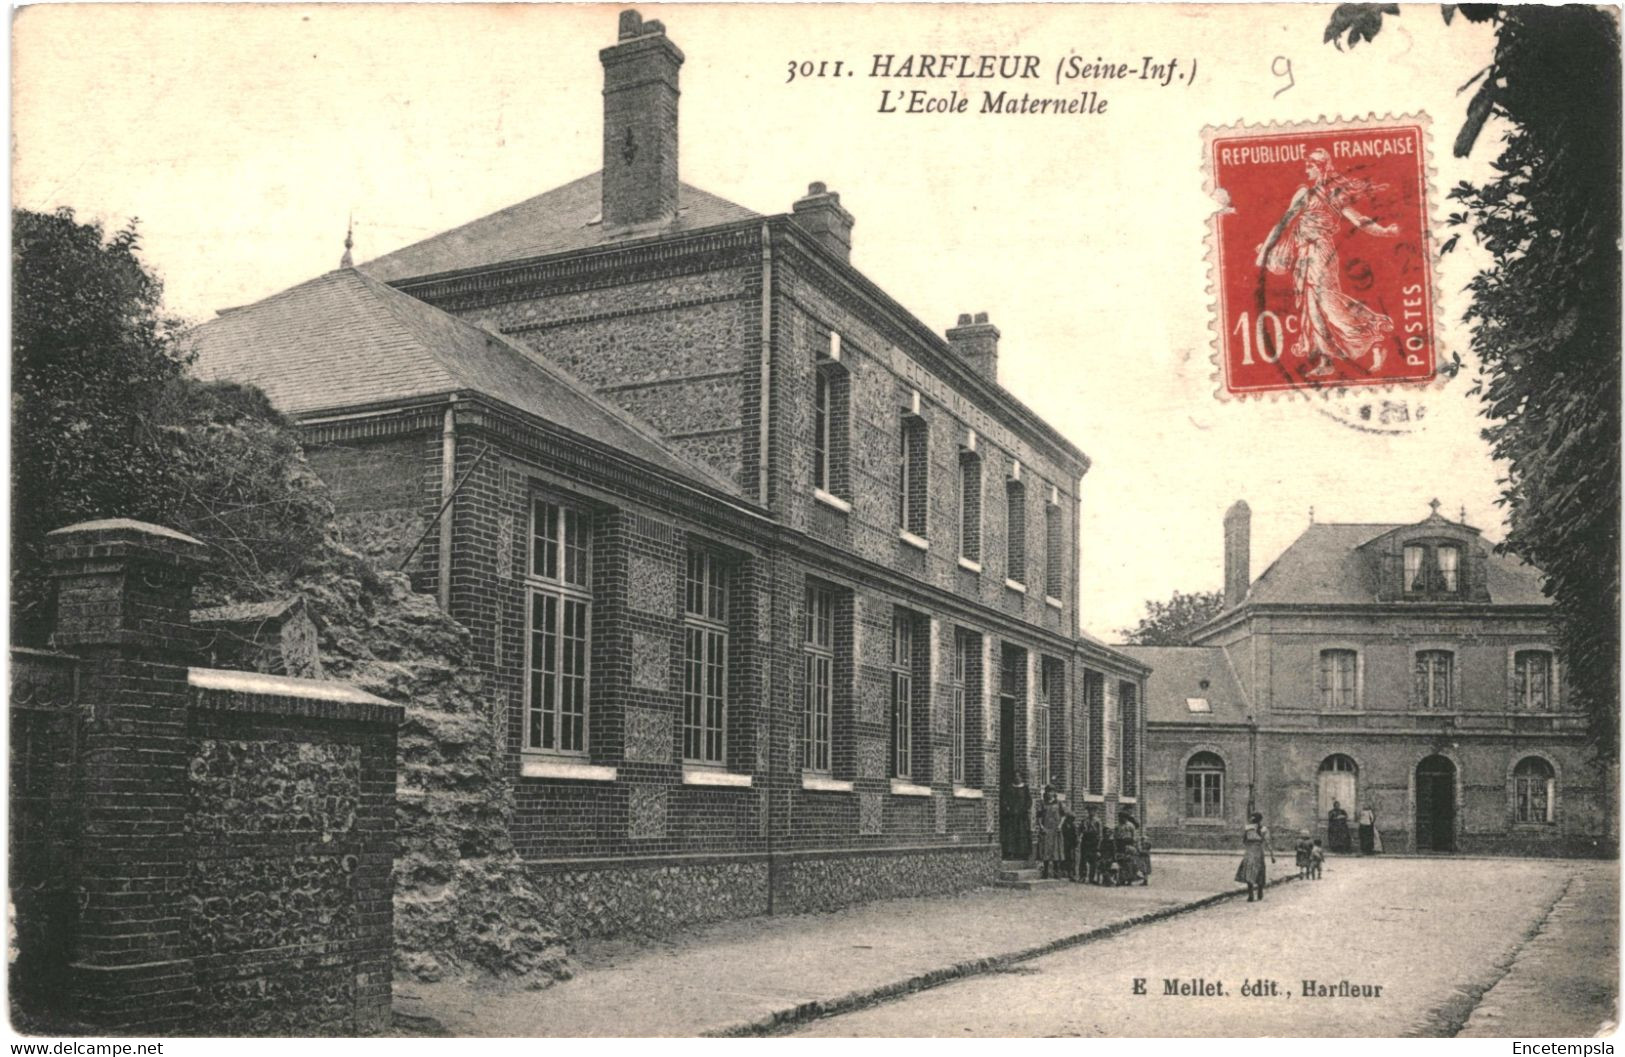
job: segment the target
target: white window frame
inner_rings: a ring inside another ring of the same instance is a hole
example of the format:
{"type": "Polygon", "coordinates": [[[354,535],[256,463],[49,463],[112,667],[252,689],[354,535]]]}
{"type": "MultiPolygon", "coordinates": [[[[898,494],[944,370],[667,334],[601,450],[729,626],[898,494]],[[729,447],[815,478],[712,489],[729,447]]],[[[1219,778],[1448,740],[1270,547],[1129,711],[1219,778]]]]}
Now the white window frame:
{"type": "Polygon", "coordinates": [[[524,722],[524,751],[585,758],[590,744],[592,628],[591,552],[593,527],[590,512],[578,506],[545,495],[532,498],[526,572],[524,722]],[[582,633],[574,639],[581,649],[579,738],[570,739],[565,724],[569,716],[565,709],[568,673],[565,662],[566,622],[570,608],[575,606],[582,633]],[[555,670],[537,672],[535,651],[538,644],[537,611],[538,603],[553,602],[555,618],[555,670]],[[535,701],[538,673],[552,686],[552,708],[544,707],[535,701]],[[573,561],[580,560],[580,578],[570,578],[573,561]],[[571,545],[570,519],[574,518],[576,543],[571,545]],[[552,535],[538,534],[544,525],[552,535]]]}
{"type": "Polygon", "coordinates": [[[1458,710],[1458,668],[1456,651],[1446,646],[1430,644],[1417,644],[1411,651],[1411,676],[1413,707],[1418,710],[1434,712],[1449,712],[1458,710]],[[1428,670],[1426,692],[1419,692],[1417,685],[1417,667],[1423,663],[1424,658],[1445,657],[1445,670],[1443,674],[1443,701],[1438,692],[1440,679],[1430,660],[1428,670]]]}
{"type": "Polygon", "coordinates": [[[833,760],[835,591],[821,585],[808,583],[804,597],[804,632],[802,650],[804,664],[802,765],[804,771],[825,775],[831,774],[833,760]],[[822,720],[822,735],[818,734],[822,720]]]}
{"type": "Polygon", "coordinates": [[[1207,821],[1225,818],[1225,787],[1228,768],[1222,756],[1211,750],[1198,750],[1186,761],[1184,769],[1185,780],[1182,818],[1207,821]],[[1198,777],[1201,794],[1199,798],[1201,811],[1192,812],[1190,794],[1192,777],[1198,777]],[[1213,805],[1214,811],[1206,811],[1208,804],[1206,795],[1209,778],[1215,778],[1216,794],[1213,805]],[[1206,765],[1195,767],[1198,757],[1209,756],[1218,761],[1217,768],[1206,765]]]}
{"type": "Polygon", "coordinates": [[[1527,755],[1516,760],[1512,769],[1512,792],[1513,822],[1518,825],[1537,826],[1554,824],[1556,820],[1557,772],[1551,761],[1540,755],[1527,755]],[[1545,817],[1540,819],[1523,818],[1524,786],[1538,781],[1544,783],[1545,817]],[[1539,760],[1550,773],[1546,777],[1532,776],[1522,776],[1517,773],[1517,768],[1529,760],[1539,760]]]}
{"type": "Polygon", "coordinates": [[[1512,695],[1511,706],[1514,711],[1528,713],[1550,713],[1558,711],[1557,698],[1557,665],[1554,651],[1545,647],[1515,647],[1510,650],[1510,676],[1509,683],[1512,695]],[[1520,662],[1523,658],[1537,656],[1544,657],[1546,672],[1545,702],[1542,708],[1531,708],[1527,702],[1528,695],[1526,689],[1520,690],[1522,671],[1520,662]]]}
{"type": "Polygon", "coordinates": [[[967,757],[969,744],[968,705],[971,640],[969,633],[957,627],[954,631],[954,659],[951,677],[952,687],[951,746],[950,767],[952,784],[963,787],[968,773],[967,757]]]}
{"type": "Polygon", "coordinates": [[[1359,650],[1347,645],[1328,644],[1321,647],[1316,656],[1317,670],[1316,704],[1319,711],[1328,712],[1358,711],[1361,707],[1362,675],[1361,668],[1362,655],[1359,650]],[[1334,698],[1332,682],[1328,677],[1327,662],[1334,655],[1340,656],[1347,655],[1350,661],[1346,698],[1341,702],[1334,698]]]}
{"type": "Polygon", "coordinates": [[[684,603],[683,761],[687,763],[721,767],[726,765],[727,752],[729,660],[728,599],[730,569],[713,551],[691,546],[686,554],[684,603]],[[691,754],[689,744],[691,731],[697,732],[700,754],[691,754]],[[700,612],[695,610],[692,596],[698,587],[700,612]],[[700,648],[698,657],[693,650],[697,642],[700,648]],[[716,710],[713,724],[712,706],[716,710]]]}
{"type": "Polygon", "coordinates": [[[913,702],[914,680],[913,669],[918,621],[912,612],[901,608],[894,608],[890,644],[890,696],[892,736],[890,770],[890,777],[908,780],[913,778],[913,702]]]}

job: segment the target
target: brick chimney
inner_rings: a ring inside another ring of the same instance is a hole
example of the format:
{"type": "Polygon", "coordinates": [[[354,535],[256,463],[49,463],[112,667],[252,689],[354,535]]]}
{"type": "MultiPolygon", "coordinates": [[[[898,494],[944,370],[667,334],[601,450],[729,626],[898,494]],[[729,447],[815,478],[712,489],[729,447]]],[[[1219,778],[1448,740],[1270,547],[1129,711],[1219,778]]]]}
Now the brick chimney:
{"type": "Polygon", "coordinates": [[[986,312],[979,312],[974,315],[963,313],[958,316],[958,325],[946,331],[946,339],[955,352],[964,358],[977,372],[991,382],[997,382],[998,343],[1000,338],[1000,331],[990,323],[986,312]]]}
{"type": "Polygon", "coordinates": [[[809,186],[807,195],[793,204],[794,219],[800,226],[843,260],[850,260],[851,232],[855,222],[853,216],[841,206],[838,193],[828,191],[824,182],[813,182],[809,186]]]}
{"type": "Polygon", "coordinates": [[[1250,584],[1250,508],[1244,500],[1239,500],[1224,514],[1224,605],[1227,610],[1240,604],[1247,594],[1250,584]]]}
{"type": "Polygon", "coordinates": [[[629,9],[620,13],[618,43],[599,52],[604,75],[603,163],[601,221],[605,231],[668,222],[676,216],[678,205],[678,75],[685,56],[666,36],[661,21],[644,21],[637,11],[629,9]]]}

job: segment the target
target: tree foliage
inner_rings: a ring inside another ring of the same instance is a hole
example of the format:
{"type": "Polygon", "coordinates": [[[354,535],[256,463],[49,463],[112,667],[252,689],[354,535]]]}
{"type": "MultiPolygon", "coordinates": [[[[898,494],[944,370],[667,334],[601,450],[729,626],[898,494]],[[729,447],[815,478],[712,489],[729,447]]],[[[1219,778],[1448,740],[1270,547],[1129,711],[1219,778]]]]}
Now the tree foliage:
{"type": "Polygon", "coordinates": [[[1187,593],[1176,591],[1166,602],[1151,600],[1146,603],[1146,614],[1133,629],[1120,629],[1119,633],[1126,644],[1148,646],[1171,646],[1190,645],[1190,634],[1223,611],[1223,594],[1219,591],[1187,593]]]}
{"type": "MultiPolygon", "coordinates": [[[[1510,123],[1493,166],[1496,176],[1481,185],[1459,184],[1449,195],[1466,209],[1451,219],[1470,228],[1494,262],[1470,282],[1472,343],[1483,369],[1477,390],[1490,423],[1483,434],[1508,471],[1501,488],[1510,528],[1502,547],[1541,569],[1553,607],[1572,703],[1588,712],[1592,745],[1604,759],[1617,759],[1619,733],[1621,265],[1620,250],[1621,76],[1619,31],[1613,13],[1601,7],[1463,6],[1463,16],[1496,24],[1495,48],[1489,66],[1462,89],[1475,89],[1454,152],[1466,156],[1492,114],[1510,123]]],[[[1326,38],[1342,23],[1371,39],[1388,8],[1356,20],[1339,7],[1326,38]]]]}
{"type": "Polygon", "coordinates": [[[42,557],[46,532],[88,518],[129,517],[174,527],[200,538],[209,548],[210,568],[200,587],[200,600],[264,599],[285,590],[298,564],[324,536],[332,512],[324,489],[305,464],[294,436],[259,391],[230,384],[207,384],[188,378],[179,324],[161,312],[161,284],[140,264],[138,233],[133,225],[109,237],[99,225],[81,223],[66,209],[50,214],[14,210],[12,615],[14,641],[40,645],[48,627],[50,589],[42,557]]]}

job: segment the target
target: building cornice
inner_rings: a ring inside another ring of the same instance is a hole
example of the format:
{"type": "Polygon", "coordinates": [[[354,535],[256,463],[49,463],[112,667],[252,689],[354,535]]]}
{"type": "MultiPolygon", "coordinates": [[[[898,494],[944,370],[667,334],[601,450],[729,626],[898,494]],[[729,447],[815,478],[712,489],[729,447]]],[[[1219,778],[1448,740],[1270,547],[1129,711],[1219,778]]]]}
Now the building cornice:
{"type": "Polygon", "coordinates": [[[1502,619],[1521,618],[1552,619],[1552,607],[1548,604],[1506,604],[1493,602],[1486,603],[1390,602],[1353,603],[1244,603],[1215,617],[1192,633],[1192,645],[1206,646],[1216,634],[1255,617],[1276,616],[1350,616],[1396,618],[1408,617],[1502,619]]]}

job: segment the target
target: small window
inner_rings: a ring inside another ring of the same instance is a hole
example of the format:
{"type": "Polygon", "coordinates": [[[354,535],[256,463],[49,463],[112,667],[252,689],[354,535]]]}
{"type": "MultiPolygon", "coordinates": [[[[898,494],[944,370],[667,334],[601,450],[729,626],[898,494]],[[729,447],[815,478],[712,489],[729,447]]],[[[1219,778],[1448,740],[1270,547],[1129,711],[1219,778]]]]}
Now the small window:
{"type": "Polygon", "coordinates": [[[1552,823],[1555,819],[1555,775],[1550,764],[1540,757],[1527,757],[1519,762],[1513,772],[1515,821],[1522,823],[1552,823]]]}
{"type": "Polygon", "coordinates": [[[1407,594],[1423,590],[1423,572],[1426,555],[1426,548],[1418,545],[1404,547],[1404,589],[1407,594]]]}
{"type": "Polygon", "coordinates": [[[1186,795],[1185,800],[1185,815],[1192,818],[1223,818],[1223,792],[1225,769],[1222,759],[1213,752],[1199,752],[1192,756],[1186,767],[1185,778],[1186,795]]]}
{"type": "Polygon", "coordinates": [[[1459,589],[1460,550],[1457,546],[1445,545],[1437,548],[1436,554],[1439,581],[1438,589],[1446,593],[1457,593],[1459,589]]]}
{"type": "Polygon", "coordinates": [[[1552,690],[1552,658],[1549,652],[1536,650],[1518,651],[1514,658],[1514,703],[1516,708],[1523,711],[1543,712],[1554,710],[1554,696],[1552,690]]]}
{"type": "Polygon", "coordinates": [[[1049,598],[1062,599],[1065,581],[1064,568],[1064,547],[1062,509],[1058,503],[1047,503],[1045,509],[1045,592],[1049,598]]]}
{"type": "Polygon", "coordinates": [[[1187,710],[1192,713],[1211,713],[1210,701],[1206,698],[1185,698],[1187,710]]]}
{"type": "Polygon", "coordinates": [[[1453,657],[1452,652],[1441,650],[1417,651],[1415,665],[1415,702],[1417,707],[1428,709],[1449,709],[1452,703],[1453,657]]]}
{"type": "Polygon", "coordinates": [[[815,367],[812,398],[813,425],[811,441],[812,479],[814,488],[831,496],[846,498],[849,492],[848,470],[850,377],[839,361],[820,358],[815,367]]]}
{"type": "Polygon", "coordinates": [[[1025,490],[1020,480],[1012,480],[1007,483],[1006,556],[1006,576],[1010,581],[1026,584],[1026,545],[1025,490]]]}
{"type": "Polygon", "coordinates": [[[960,556],[970,561],[979,562],[981,557],[982,462],[974,452],[963,452],[960,458],[960,486],[959,497],[960,519],[960,556]]]}
{"type": "Polygon", "coordinates": [[[728,651],[727,602],[727,570],[721,560],[709,552],[692,548],[688,555],[685,591],[685,626],[683,759],[708,764],[723,764],[725,757],[728,651]]]}
{"type": "Polygon", "coordinates": [[[927,521],[928,489],[928,436],[926,422],[917,415],[904,415],[899,427],[898,456],[899,475],[896,501],[897,523],[901,529],[921,538],[926,538],[928,531],[927,521]]]}
{"type": "Polygon", "coordinates": [[[1357,708],[1357,656],[1355,651],[1343,649],[1331,649],[1320,652],[1320,674],[1322,706],[1323,710],[1343,710],[1357,708]]]}

